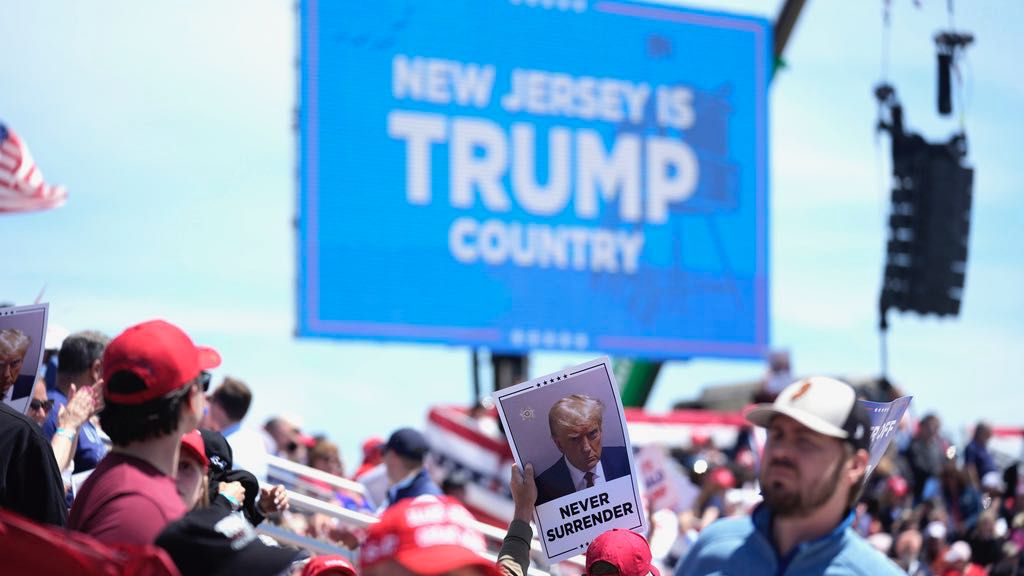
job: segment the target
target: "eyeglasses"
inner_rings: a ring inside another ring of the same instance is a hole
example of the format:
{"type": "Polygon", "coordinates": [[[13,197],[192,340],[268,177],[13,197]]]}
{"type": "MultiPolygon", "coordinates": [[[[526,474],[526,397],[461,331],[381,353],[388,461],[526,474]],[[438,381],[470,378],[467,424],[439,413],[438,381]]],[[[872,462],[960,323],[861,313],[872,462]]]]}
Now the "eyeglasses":
{"type": "Polygon", "coordinates": [[[35,410],[39,410],[41,409],[45,412],[49,412],[52,408],[54,404],[54,399],[49,399],[42,401],[36,399],[32,399],[29,405],[30,409],[35,410]]]}
{"type": "Polygon", "coordinates": [[[212,378],[212,374],[206,370],[200,372],[199,379],[199,383],[201,387],[203,393],[208,392],[209,388],[212,378]]]}

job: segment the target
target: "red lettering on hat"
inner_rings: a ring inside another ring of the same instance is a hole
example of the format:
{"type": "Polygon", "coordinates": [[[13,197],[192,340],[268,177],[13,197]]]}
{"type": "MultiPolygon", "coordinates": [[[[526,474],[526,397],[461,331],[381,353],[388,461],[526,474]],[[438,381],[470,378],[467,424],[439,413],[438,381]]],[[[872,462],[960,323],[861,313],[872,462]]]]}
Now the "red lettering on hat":
{"type": "Polygon", "coordinates": [[[810,380],[804,380],[800,388],[790,399],[795,401],[807,393],[810,389],[812,384],[810,380]]]}

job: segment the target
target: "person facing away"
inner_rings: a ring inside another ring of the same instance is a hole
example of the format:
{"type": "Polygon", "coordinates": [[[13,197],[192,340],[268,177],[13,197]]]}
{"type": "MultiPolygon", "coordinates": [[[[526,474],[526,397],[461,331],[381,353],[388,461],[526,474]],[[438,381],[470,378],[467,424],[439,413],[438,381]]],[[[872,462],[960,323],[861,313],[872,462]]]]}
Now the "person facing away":
{"type": "Polygon", "coordinates": [[[411,428],[402,428],[393,433],[383,447],[383,459],[389,484],[386,505],[390,506],[404,499],[424,495],[439,495],[443,493],[428,475],[424,464],[429,448],[426,440],[420,432],[411,428]]]}
{"type": "Polygon", "coordinates": [[[558,400],[549,411],[549,426],[552,440],[563,456],[536,477],[538,493],[537,506],[574,492],[625,476],[630,473],[628,457],[624,446],[602,446],[602,433],[604,404],[599,400],[586,395],[574,394],[558,400]]]}
{"type": "MultiPolygon", "coordinates": [[[[385,511],[378,522],[370,526],[359,553],[361,576],[435,576],[446,575],[469,576],[501,576],[511,573],[502,571],[496,563],[485,556],[487,549],[483,535],[476,526],[473,516],[457,501],[447,496],[423,495],[399,501],[385,511]]],[[[507,558],[504,549],[498,557],[507,558]]],[[[525,570],[521,570],[510,574],[525,574],[525,570]]]]}
{"type": "Polygon", "coordinates": [[[880,576],[906,574],[853,531],[854,507],[866,475],[869,456],[870,422],[852,387],[841,381],[823,377],[813,377],[800,380],[786,387],[772,404],[758,404],[747,415],[748,422],[768,429],[759,479],[764,500],[749,516],[719,520],[705,528],[676,571],[676,576],[723,574],[734,576],[815,574],[880,576]]]}
{"type": "Polygon", "coordinates": [[[602,533],[588,546],[586,554],[586,574],[593,576],[649,576],[647,575],[660,576],[660,572],[652,562],[652,555],[649,544],[644,537],[630,530],[616,528],[602,533]]]}
{"type": "Polygon", "coordinates": [[[102,358],[105,407],[100,414],[101,425],[114,445],[80,489],[71,510],[69,527],[108,543],[150,544],[167,524],[183,516],[187,510],[175,484],[182,435],[194,430],[203,413],[205,393],[201,371],[220,365],[220,355],[213,348],[199,347],[179,328],[159,319],[130,327],[109,343],[102,358]]]}
{"type": "Polygon", "coordinates": [[[251,390],[243,380],[227,376],[208,398],[208,413],[205,419],[206,427],[219,432],[225,437],[232,449],[235,467],[249,471],[261,482],[266,482],[268,469],[267,450],[263,435],[260,431],[244,427],[242,422],[249,410],[252,400],[251,390]]]}

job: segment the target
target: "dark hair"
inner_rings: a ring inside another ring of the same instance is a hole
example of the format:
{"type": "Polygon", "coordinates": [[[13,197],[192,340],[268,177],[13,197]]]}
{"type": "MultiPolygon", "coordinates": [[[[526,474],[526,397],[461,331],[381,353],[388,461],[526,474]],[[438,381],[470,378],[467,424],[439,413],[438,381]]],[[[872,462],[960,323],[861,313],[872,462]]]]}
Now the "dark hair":
{"type": "Polygon", "coordinates": [[[62,374],[71,375],[79,374],[91,368],[96,361],[100,359],[109,341],[106,335],[97,331],[82,331],[71,335],[64,339],[58,355],[58,372],[62,374]]]}
{"type": "Polygon", "coordinates": [[[619,571],[617,567],[609,562],[604,560],[596,560],[591,566],[588,574],[593,575],[612,575],[619,574],[619,571]]]}
{"type": "Polygon", "coordinates": [[[216,402],[233,421],[238,421],[242,420],[248,411],[252,399],[252,395],[250,389],[242,380],[226,376],[223,382],[212,394],[211,400],[216,402]]]}
{"type": "MultiPolygon", "coordinates": [[[[178,426],[182,407],[187,400],[193,385],[187,385],[171,392],[162,397],[139,404],[117,404],[108,401],[99,415],[101,426],[104,432],[108,434],[114,446],[124,446],[131,443],[165,436],[172,433],[178,426]]],[[[145,389],[146,385],[142,379],[131,371],[118,371],[113,374],[106,384],[108,390],[118,394],[128,394],[145,389]]]]}

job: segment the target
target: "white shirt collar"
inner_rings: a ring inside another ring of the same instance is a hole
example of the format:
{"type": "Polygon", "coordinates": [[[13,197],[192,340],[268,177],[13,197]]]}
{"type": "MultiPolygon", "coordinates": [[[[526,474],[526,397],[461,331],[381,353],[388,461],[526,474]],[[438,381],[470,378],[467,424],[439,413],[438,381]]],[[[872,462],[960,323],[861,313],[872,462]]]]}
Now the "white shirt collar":
{"type": "MultiPolygon", "coordinates": [[[[572,465],[566,458],[565,460],[574,486],[577,491],[587,487],[587,484],[585,478],[586,471],[580,470],[572,465]]],[[[599,461],[592,471],[594,474],[594,486],[604,482],[604,476],[602,463],[599,461]]]]}

